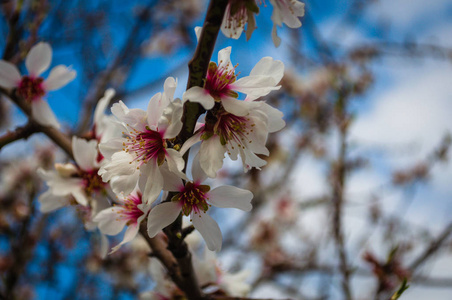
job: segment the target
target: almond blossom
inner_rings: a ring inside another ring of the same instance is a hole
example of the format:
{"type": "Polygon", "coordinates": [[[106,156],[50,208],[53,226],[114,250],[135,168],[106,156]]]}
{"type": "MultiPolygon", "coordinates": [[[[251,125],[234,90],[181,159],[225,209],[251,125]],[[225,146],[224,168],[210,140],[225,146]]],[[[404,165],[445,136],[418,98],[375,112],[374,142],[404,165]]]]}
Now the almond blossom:
{"type": "Polygon", "coordinates": [[[57,90],[72,81],[76,76],[76,72],[63,65],[58,65],[51,70],[49,76],[45,80],[40,75],[48,69],[51,63],[52,57],[52,49],[48,43],[41,42],[32,47],[25,60],[25,65],[28,71],[28,75],[21,75],[16,66],[4,60],[0,60],[0,86],[9,89],[16,89],[16,94],[26,100],[31,106],[32,117],[40,124],[46,126],[52,126],[59,129],[59,124],[53,112],[46,101],[42,98],[50,91],[57,90]]]}
{"type": "Polygon", "coordinates": [[[143,193],[143,197],[152,203],[161,192],[164,179],[159,168],[166,162],[170,170],[182,177],[185,175],[181,172],[184,167],[184,161],[180,153],[171,147],[171,140],[177,136],[182,126],[181,119],[184,107],[179,99],[172,100],[177,82],[171,77],[165,81],[163,93],[158,93],[150,99],[147,111],[139,109],[130,109],[121,101],[112,106],[112,113],[117,118],[119,126],[122,127],[122,137],[113,138],[100,144],[100,151],[106,160],[99,172],[105,182],[109,181],[113,191],[117,194],[122,193],[126,195],[130,194],[138,182],[143,193]]]}
{"type": "MultiPolygon", "coordinates": [[[[282,112],[261,101],[251,101],[248,99],[244,102],[248,103],[254,107],[247,116],[237,116],[220,109],[215,114],[214,123],[198,124],[198,129],[192,137],[188,139],[181,149],[181,153],[184,153],[194,144],[201,141],[200,156],[200,164],[202,169],[209,177],[214,178],[216,174],[223,164],[224,154],[227,153],[231,159],[236,160],[240,154],[244,169],[246,171],[252,168],[259,168],[265,165],[267,162],[257,155],[270,155],[266,145],[268,134],[282,129],[285,125],[282,112]]],[[[207,117],[206,121],[211,121],[207,117]]]]}
{"type": "Polygon", "coordinates": [[[247,39],[248,41],[256,27],[254,14],[259,13],[259,8],[256,4],[256,0],[230,0],[226,8],[225,14],[222,23],[221,30],[225,36],[235,39],[238,39],[243,31],[246,23],[247,25],[248,23],[246,31],[247,39]]]}
{"type": "Polygon", "coordinates": [[[183,100],[200,103],[206,110],[212,109],[216,103],[220,103],[224,110],[237,116],[243,116],[247,115],[253,106],[246,102],[238,99],[238,93],[246,94],[248,99],[253,100],[266,95],[273,91],[281,88],[277,85],[282,77],[284,70],[283,62],[274,60],[270,57],[265,57],[259,61],[249,74],[251,75],[238,79],[235,73],[235,68],[230,61],[231,47],[227,47],[219,51],[218,56],[218,66],[215,62],[210,62],[205,81],[204,87],[193,87],[187,90],[183,96],[183,100]]]}
{"type": "Polygon", "coordinates": [[[46,182],[49,189],[38,198],[41,204],[40,211],[45,212],[52,211],[72,203],[73,198],[77,204],[84,206],[89,206],[94,198],[104,197],[106,191],[104,186],[106,185],[98,174],[99,166],[97,158],[97,140],[88,141],[74,136],[72,140],[72,147],[76,164],[71,163],[55,165],[55,171],[47,171],[42,169],[38,169],[38,173],[46,182]]]}
{"type": "Polygon", "coordinates": [[[302,25],[299,17],[303,17],[305,12],[304,8],[305,4],[297,0],[270,0],[271,5],[272,3],[273,9],[271,19],[274,23],[272,31],[272,39],[276,47],[280,46],[281,40],[277,35],[277,30],[276,26],[282,27],[283,23],[292,28],[298,28],[302,25]]]}
{"type": "Polygon", "coordinates": [[[112,207],[107,208],[99,212],[94,218],[94,222],[96,222],[101,232],[108,235],[116,235],[120,233],[126,225],[127,229],[121,242],[121,243],[114,247],[110,253],[114,253],[124,244],[131,241],[138,233],[140,224],[146,217],[151,208],[150,204],[148,204],[143,200],[141,192],[139,189],[135,189],[132,193],[127,196],[121,194],[117,199],[117,204],[112,207]]]}
{"type": "Polygon", "coordinates": [[[221,186],[211,190],[209,185],[204,185],[203,181],[208,177],[201,168],[198,155],[193,159],[192,170],[193,181],[188,181],[184,184],[181,178],[173,174],[162,169],[166,173],[164,190],[172,192],[177,192],[170,202],[164,202],[154,207],[151,211],[148,218],[148,233],[151,238],[155,236],[164,228],[174,222],[181,213],[186,216],[190,216],[192,222],[194,226],[200,233],[204,239],[208,248],[213,251],[220,251],[222,243],[222,235],[219,227],[215,220],[206,213],[212,205],[223,208],[236,208],[246,211],[250,211],[252,207],[251,202],[253,195],[250,191],[231,186],[221,186]]]}

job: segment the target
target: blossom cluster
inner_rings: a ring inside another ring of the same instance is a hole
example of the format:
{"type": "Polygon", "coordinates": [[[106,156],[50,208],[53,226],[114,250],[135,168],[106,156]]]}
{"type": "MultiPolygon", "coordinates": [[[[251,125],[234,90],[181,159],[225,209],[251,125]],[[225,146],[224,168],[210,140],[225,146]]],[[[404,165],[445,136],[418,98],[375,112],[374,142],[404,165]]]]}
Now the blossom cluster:
{"type": "MultiPolygon", "coordinates": [[[[180,217],[187,216],[206,242],[208,249],[219,252],[222,244],[222,235],[218,224],[208,213],[212,206],[223,208],[235,208],[250,212],[253,195],[250,191],[232,186],[211,187],[208,178],[215,178],[222,167],[226,154],[233,160],[240,158],[245,172],[252,168],[262,168],[267,162],[262,158],[269,155],[266,143],[268,134],[284,128],[283,113],[259,99],[278,89],[284,70],[283,62],[267,57],[262,58],[246,77],[239,78],[234,65],[230,62],[231,46],[219,51],[217,62],[210,62],[207,74],[202,87],[193,87],[187,90],[180,99],[174,97],[178,81],[170,76],[164,81],[163,92],[155,94],[150,100],[147,109],[129,108],[122,100],[111,106],[112,115],[107,115],[105,111],[115,93],[110,88],[98,103],[91,132],[82,138],[74,136],[72,140],[73,163],[55,164],[55,170],[38,169],[39,176],[47,182],[48,190],[39,197],[41,211],[47,212],[69,205],[76,205],[85,217],[85,227],[90,230],[100,229],[104,241],[106,235],[117,235],[127,226],[122,242],[113,248],[112,253],[136,236],[143,222],[147,222],[147,233],[152,238],[180,217]],[[184,105],[188,102],[199,103],[206,111],[203,122],[198,123],[192,136],[185,141],[178,138],[183,125],[184,105]],[[187,151],[200,142],[199,152],[192,155],[191,174],[185,171],[187,151]]],[[[56,118],[49,118],[50,114],[35,115],[41,110],[34,108],[35,103],[41,102],[45,91],[60,87],[74,78],[75,72],[63,66],[56,66],[45,82],[39,75],[50,65],[51,49],[48,44],[40,43],[29,52],[26,65],[31,75],[21,76],[18,71],[0,72],[0,84],[7,85],[19,96],[28,101],[34,111],[33,116],[43,125],[57,126],[56,118]],[[55,72],[60,74],[57,80],[53,77],[55,72]],[[43,119],[53,121],[45,123],[43,119]],[[35,60],[41,61],[40,66],[35,60]]],[[[10,64],[2,61],[1,70],[14,69],[10,64]]]]}

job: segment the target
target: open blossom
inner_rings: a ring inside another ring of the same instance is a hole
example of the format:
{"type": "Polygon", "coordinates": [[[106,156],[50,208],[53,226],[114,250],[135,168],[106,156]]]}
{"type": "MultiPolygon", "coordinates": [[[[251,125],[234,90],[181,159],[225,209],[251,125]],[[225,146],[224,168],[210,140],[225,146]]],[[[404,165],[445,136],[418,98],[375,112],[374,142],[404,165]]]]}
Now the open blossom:
{"type": "Polygon", "coordinates": [[[25,99],[31,106],[32,117],[39,123],[46,126],[51,126],[59,128],[59,124],[54,114],[47,103],[43,98],[47,92],[59,89],[67,84],[75,78],[76,72],[63,65],[58,65],[51,70],[48,78],[44,80],[40,75],[48,69],[51,63],[52,55],[52,50],[49,44],[40,42],[31,49],[26,58],[25,64],[29,74],[21,76],[20,72],[16,66],[4,60],[0,60],[0,86],[8,89],[15,88],[17,95],[25,99]]]}
{"type": "Polygon", "coordinates": [[[100,212],[95,216],[94,220],[98,225],[98,227],[102,233],[109,235],[116,235],[120,233],[126,225],[127,229],[124,235],[122,242],[113,248],[111,252],[112,253],[116,251],[124,244],[135,238],[139,230],[139,226],[146,217],[152,206],[143,201],[142,195],[140,189],[135,189],[132,193],[127,196],[121,195],[117,199],[118,204],[113,207],[106,208],[100,212]]]}
{"type": "Polygon", "coordinates": [[[192,137],[188,139],[181,149],[181,153],[184,153],[194,144],[201,141],[200,156],[200,163],[201,167],[208,176],[214,178],[217,172],[223,165],[224,154],[227,153],[231,159],[237,160],[239,154],[242,161],[245,172],[252,168],[259,168],[265,165],[266,161],[257,156],[258,154],[268,156],[269,154],[266,144],[268,133],[275,132],[283,128],[286,125],[282,118],[283,114],[278,110],[263,102],[257,101],[246,101],[253,105],[254,109],[251,110],[247,116],[236,116],[223,110],[217,111],[215,115],[215,122],[212,124],[199,124],[198,129],[192,137]]]}
{"type": "Polygon", "coordinates": [[[97,173],[99,168],[97,157],[97,140],[87,141],[74,136],[72,140],[72,147],[76,164],[71,163],[55,165],[55,171],[47,171],[39,168],[38,173],[46,182],[49,189],[38,198],[41,204],[40,209],[43,212],[49,212],[71,203],[70,195],[79,204],[83,206],[91,205],[92,199],[103,195],[105,191],[105,184],[97,173]]]}
{"type": "Polygon", "coordinates": [[[211,62],[208,69],[205,81],[204,87],[193,87],[186,91],[183,96],[183,100],[200,103],[205,109],[209,110],[213,108],[216,103],[221,103],[221,106],[228,112],[238,116],[246,116],[252,108],[249,103],[237,99],[239,93],[246,94],[248,99],[253,100],[266,95],[272,91],[280,88],[278,84],[283,75],[284,69],[284,64],[280,61],[276,61],[269,57],[265,57],[259,61],[250,73],[250,75],[237,80],[235,69],[230,60],[231,46],[218,51],[218,64],[211,62]]]}
{"type": "Polygon", "coordinates": [[[247,25],[246,33],[248,41],[256,27],[254,14],[256,14],[259,12],[259,8],[256,4],[256,0],[230,0],[226,8],[225,14],[222,23],[221,30],[225,36],[235,39],[238,39],[243,31],[246,23],[247,25]]]}
{"type": "Polygon", "coordinates": [[[224,208],[237,208],[246,211],[250,211],[252,207],[251,202],[253,195],[250,191],[231,186],[220,186],[210,191],[210,186],[202,184],[207,177],[200,166],[198,156],[196,156],[192,165],[192,171],[193,181],[188,181],[185,183],[177,176],[169,172],[165,177],[165,183],[164,190],[172,192],[177,192],[170,202],[162,203],[154,207],[151,211],[148,218],[148,233],[150,237],[154,237],[164,228],[176,220],[181,213],[186,216],[190,216],[194,226],[200,233],[204,239],[208,248],[213,251],[220,251],[222,243],[222,235],[219,226],[207,213],[211,205],[224,208]]]}
{"type": "Polygon", "coordinates": [[[269,0],[273,7],[273,10],[271,18],[273,22],[272,39],[276,47],[280,46],[281,40],[277,35],[277,30],[276,26],[282,27],[282,23],[286,24],[289,28],[298,28],[302,25],[299,17],[303,17],[305,12],[304,8],[305,4],[297,0],[269,0]]]}
{"type": "Polygon", "coordinates": [[[112,112],[119,122],[123,136],[111,139],[104,143],[100,143],[100,151],[106,160],[99,172],[105,182],[109,181],[113,191],[117,194],[121,193],[130,194],[138,182],[143,193],[143,197],[150,202],[154,201],[161,192],[164,179],[159,168],[166,162],[170,170],[180,176],[185,177],[181,171],[184,166],[184,162],[179,152],[169,147],[170,143],[169,139],[176,137],[182,126],[181,119],[184,107],[179,99],[172,100],[176,86],[176,80],[171,77],[165,81],[163,93],[159,93],[152,97],[149,103],[147,111],[139,109],[130,109],[121,101],[113,105],[112,112]]]}

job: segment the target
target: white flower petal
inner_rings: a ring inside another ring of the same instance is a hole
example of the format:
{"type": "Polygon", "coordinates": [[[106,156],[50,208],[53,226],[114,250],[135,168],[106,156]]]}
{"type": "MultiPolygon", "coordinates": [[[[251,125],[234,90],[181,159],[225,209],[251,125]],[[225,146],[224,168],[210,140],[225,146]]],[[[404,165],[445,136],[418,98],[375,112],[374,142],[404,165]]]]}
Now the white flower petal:
{"type": "Polygon", "coordinates": [[[163,110],[166,106],[168,104],[164,98],[162,97],[162,93],[158,93],[151,97],[151,98],[148,104],[147,111],[147,121],[149,125],[153,127],[157,127],[158,126],[158,122],[162,114],[163,110]]]}
{"type": "Polygon", "coordinates": [[[39,196],[39,200],[40,204],[39,208],[42,213],[47,213],[55,210],[65,206],[69,204],[68,198],[63,196],[58,196],[54,195],[50,189],[44,193],[39,196]]]}
{"type": "MultiPolygon", "coordinates": [[[[104,182],[107,182],[115,176],[127,175],[131,175],[137,172],[137,166],[134,162],[134,157],[130,154],[123,151],[115,152],[111,157],[111,161],[102,166],[99,175],[102,173],[102,178],[104,182]]],[[[136,186],[133,186],[132,188],[132,189],[136,186]]]]}
{"type": "Polygon", "coordinates": [[[149,212],[147,227],[148,225],[148,235],[152,238],[156,236],[160,231],[175,221],[179,215],[181,210],[178,203],[170,202],[165,202],[167,203],[162,203],[158,205],[151,209],[150,214],[149,212]]]}
{"type": "Polygon", "coordinates": [[[2,60],[0,60],[0,86],[9,89],[9,88],[13,88],[18,86],[21,80],[21,75],[17,67],[14,65],[6,61],[2,60]]]}
{"type": "Polygon", "coordinates": [[[196,26],[194,30],[195,30],[195,34],[197,39],[197,42],[199,42],[199,39],[202,31],[202,27],[200,26],[196,26]]]}
{"type": "Polygon", "coordinates": [[[220,251],[222,244],[222,234],[217,222],[206,213],[200,211],[200,214],[192,214],[192,221],[194,226],[200,233],[205,241],[207,246],[209,250],[214,251],[220,251]]]}
{"type": "Polygon", "coordinates": [[[185,142],[181,148],[180,150],[180,154],[183,156],[186,152],[187,151],[195,144],[200,141],[200,137],[202,134],[202,132],[198,132],[187,140],[185,142]]]}
{"type": "Polygon", "coordinates": [[[275,46],[275,47],[279,47],[281,43],[281,39],[278,37],[277,33],[277,29],[275,23],[272,30],[272,39],[275,46]]]}
{"type": "Polygon", "coordinates": [[[70,82],[75,79],[76,75],[76,71],[73,70],[69,68],[64,65],[58,65],[52,69],[49,75],[45,81],[43,83],[44,89],[47,91],[51,91],[56,90],[66,85],[70,82]]]}
{"type": "MultiPolygon", "coordinates": [[[[131,193],[135,187],[140,177],[140,172],[135,170],[132,174],[128,175],[114,176],[110,181],[110,185],[114,193],[119,194],[119,193],[123,193],[127,195],[131,193]]],[[[101,174],[98,175],[102,176],[101,174]]]]}
{"type": "Polygon", "coordinates": [[[55,128],[59,130],[60,126],[55,115],[46,101],[42,99],[37,99],[32,101],[31,106],[32,116],[35,121],[44,126],[50,126],[55,128]]]}
{"type": "Polygon", "coordinates": [[[250,191],[242,189],[232,186],[221,186],[216,188],[209,192],[209,203],[217,207],[224,208],[235,208],[240,209],[244,211],[249,211],[252,209],[251,200],[253,199],[253,195],[250,191]]]}
{"type": "Polygon", "coordinates": [[[203,182],[207,179],[208,176],[207,175],[203,170],[201,167],[199,159],[200,153],[198,152],[192,162],[192,170],[191,168],[192,173],[192,177],[194,182],[202,183],[203,182]]]}
{"type": "Polygon", "coordinates": [[[100,252],[99,254],[102,259],[105,259],[108,253],[109,247],[109,243],[108,239],[105,234],[100,233],[101,239],[101,247],[100,252]]]}
{"type": "Polygon", "coordinates": [[[53,194],[59,196],[67,196],[73,193],[80,191],[83,185],[83,180],[79,178],[62,178],[58,176],[55,171],[53,179],[46,181],[47,185],[51,188],[53,194]]]}
{"type": "Polygon", "coordinates": [[[105,159],[110,160],[113,155],[117,152],[123,152],[122,150],[123,148],[124,138],[120,137],[116,138],[113,138],[105,142],[99,144],[99,150],[104,157],[105,159]]]}
{"type": "MultiPolygon", "coordinates": [[[[104,96],[100,99],[99,100],[96,106],[94,114],[94,122],[96,125],[97,128],[101,122],[101,121],[105,116],[105,111],[111,100],[114,96],[115,94],[115,90],[111,88],[110,88],[105,91],[104,96]]],[[[95,129],[98,130],[98,128],[95,129]]]]}
{"type": "Polygon", "coordinates": [[[185,102],[187,101],[194,102],[198,103],[202,105],[204,109],[208,110],[212,109],[215,103],[214,99],[208,92],[208,91],[203,88],[197,86],[193,87],[192,87],[185,92],[184,91],[183,97],[183,101],[185,102]]]}
{"type": "Polygon", "coordinates": [[[200,148],[200,159],[199,159],[201,167],[208,176],[215,179],[217,171],[221,168],[223,164],[224,154],[226,150],[224,146],[221,144],[219,136],[214,135],[208,139],[203,141],[200,148]]]}
{"type": "Polygon", "coordinates": [[[174,98],[174,94],[177,87],[177,81],[176,79],[172,77],[169,77],[165,80],[164,85],[164,90],[163,97],[167,99],[167,103],[170,103],[174,98]]]}
{"type": "Polygon", "coordinates": [[[111,252],[108,254],[112,254],[118,250],[119,250],[122,245],[131,241],[135,238],[137,234],[139,229],[139,225],[137,224],[133,224],[129,225],[124,234],[123,241],[122,239],[121,243],[116,246],[112,248],[111,252]]]}
{"type": "MultiPolygon", "coordinates": [[[[183,105],[180,99],[176,99],[171,102],[169,106],[165,109],[164,113],[164,117],[160,119],[167,119],[167,123],[163,127],[165,132],[163,137],[166,139],[170,139],[176,137],[180,132],[182,128],[183,124],[181,120],[183,113],[183,105]]],[[[159,124],[159,131],[160,129],[160,122],[159,124]]]]}
{"type": "Polygon", "coordinates": [[[259,108],[267,115],[268,121],[268,132],[270,133],[278,131],[285,127],[285,122],[283,119],[283,113],[277,109],[271,106],[264,102],[262,102],[262,106],[259,108]]]}
{"type": "Polygon", "coordinates": [[[231,48],[231,46],[229,46],[223,49],[218,52],[218,68],[224,68],[229,71],[233,66],[230,60],[231,48]]]}
{"type": "Polygon", "coordinates": [[[33,76],[38,76],[49,68],[51,62],[52,56],[52,49],[48,43],[41,42],[32,47],[26,58],[25,64],[29,74],[33,76]]]}
{"type": "Polygon", "coordinates": [[[113,104],[111,110],[113,114],[121,121],[130,126],[139,130],[144,130],[147,123],[147,115],[145,111],[141,109],[129,109],[121,100],[117,103],[113,104]]]}
{"type": "Polygon", "coordinates": [[[156,160],[147,162],[148,166],[144,168],[142,166],[141,175],[142,179],[146,181],[144,190],[143,195],[143,202],[150,204],[154,202],[158,197],[162,190],[163,186],[163,178],[156,160]]]}
{"type": "Polygon", "coordinates": [[[98,227],[102,233],[109,235],[116,235],[120,233],[123,229],[128,220],[119,218],[119,214],[125,209],[122,207],[111,207],[106,209],[105,209],[100,212],[94,217],[93,221],[98,223],[98,227]]]}
{"type": "Polygon", "coordinates": [[[245,94],[252,99],[256,99],[260,97],[264,96],[270,93],[271,91],[280,89],[280,86],[274,86],[278,83],[270,76],[256,75],[253,76],[249,76],[241,78],[235,82],[231,85],[233,89],[237,91],[245,94]]]}
{"type": "Polygon", "coordinates": [[[265,57],[260,60],[250,72],[250,76],[259,76],[257,75],[273,77],[274,81],[274,85],[278,84],[282,78],[284,74],[284,63],[278,60],[275,60],[271,57],[265,57]]]}
{"type": "Polygon", "coordinates": [[[225,97],[221,99],[221,101],[223,106],[226,111],[237,116],[244,116],[248,114],[250,110],[250,108],[254,105],[249,105],[253,103],[251,102],[245,101],[234,99],[236,98],[229,97],[225,97]]]}
{"type": "Polygon", "coordinates": [[[73,136],[72,141],[72,147],[74,155],[74,158],[77,164],[82,170],[89,171],[93,170],[96,166],[96,160],[98,155],[97,144],[97,140],[92,140],[88,141],[84,139],[73,136]]]}
{"type": "Polygon", "coordinates": [[[75,199],[77,203],[83,206],[88,206],[89,202],[89,199],[83,190],[81,188],[76,190],[75,190],[71,193],[72,195],[75,199]]]}
{"type": "Polygon", "coordinates": [[[184,179],[186,179],[186,175],[181,172],[184,168],[185,166],[185,162],[183,159],[182,155],[177,151],[173,149],[169,148],[165,151],[167,151],[166,159],[168,163],[169,170],[184,179]]]}
{"type": "Polygon", "coordinates": [[[171,191],[175,192],[180,190],[184,186],[181,178],[169,170],[167,163],[166,163],[161,166],[160,167],[160,171],[164,179],[164,183],[163,190],[167,191],[171,191]]]}

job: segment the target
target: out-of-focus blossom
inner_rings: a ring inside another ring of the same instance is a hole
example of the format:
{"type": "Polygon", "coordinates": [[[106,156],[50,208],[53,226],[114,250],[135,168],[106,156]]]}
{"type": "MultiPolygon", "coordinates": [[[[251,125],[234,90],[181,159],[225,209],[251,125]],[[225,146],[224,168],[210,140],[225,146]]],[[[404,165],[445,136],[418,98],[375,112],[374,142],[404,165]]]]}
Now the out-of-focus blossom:
{"type": "Polygon", "coordinates": [[[259,8],[257,5],[255,0],[230,0],[226,8],[225,14],[222,23],[221,30],[225,36],[235,39],[239,39],[244,29],[246,23],[247,25],[246,33],[248,41],[256,27],[255,18],[254,14],[259,14],[259,8]]]}
{"type": "MultiPolygon", "coordinates": [[[[254,14],[259,14],[259,7],[256,5],[266,1],[256,0],[229,0],[222,23],[221,29],[224,35],[234,39],[238,39],[245,28],[245,24],[247,24],[246,34],[247,36],[248,41],[256,27],[255,17],[254,14]]],[[[269,0],[273,7],[273,12],[271,18],[273,22],[272,37],[273,42],[276,47],[280,46],[281,40],[277,34],[277,30],[276,26],[282,27],[283,23],[292,28],[297,28],[301,26],[300,17],[304,16],[304,3],[297,0],[269,0]]]]}
{"type": "Polygon", "coordinates": [[[72,199],[82,206],[88,206],[93,198],[99,197],[103,197],[105,192],[105,184],[97,173],[99,168],[99,164],[97,158],[97,140],[88,141],[74,136],[72,140],[72,147],[76,164],[71,163],[55,165],[55,171],[47,171],[42,169],[38,169],[38,173],[46,182],[49,189],[38,198],[41,204],[40,209],[43,212],[49,212],[71,203],[72,199]]]}
{"type": "Polygon", "coordinates": [[[168,191],[178,192],[169,202],[162,203],[154,207],[151,211],[148,218],[148,232],[150,237],[153,237],[177,218],[181,212],[186,216],[190,216],[194,226],[200,233],[203,237],[209,249],[213,251],[220,251],[222,242],[222,235],[218,224],[206,213],[211,205],[224,208],[237,208],[246,211],[250,211],[252,207],[251,202],[253,195],[250,191],[231,186],[220,186],[210,191],[210,186],[201,184],[207,177],[205,173],[200,167],[198,156],[196,156],[192,165],[192,171],[193,181],[188,181],[184,184],[181,178],[169,172],[164,176],[166,177],[164,189],[168,191]]]}
{"type": "Polygon", "coordinates": [[[52,49],[48,43],[40,42],[31,49],[26,58],[25,63],[29,75],[21,75],[16,66],[4,60],[0,60],[0,86],[9,89],[15,88],[17,95],[23,98],[31,104],[32,117],[40,124],[46,126],[52,126],[59,129],[59,124],[53,112],[43,97],[50,91],[56,90],[66,85],[75,78],[76,72],[63,65],[58,65],[51,70],[48,78],[44,80],[40,75],[48,69],[51,63],[52,55],[52,49]]]}
{"type": "Polygon", "coordinates": [[[272,39],[276,47],[280,46],[281,40],[277,35],[277,30],[276,26],[282,27],[283,23],[292,28],[297,28],[302,26],[301,22],[298,18],[304,16],[305,11],[304,8],[305,4],[297,0],[270,0],[270,2],[273,6],[273,12],[271,18],[273,22],[272,39]]]}

